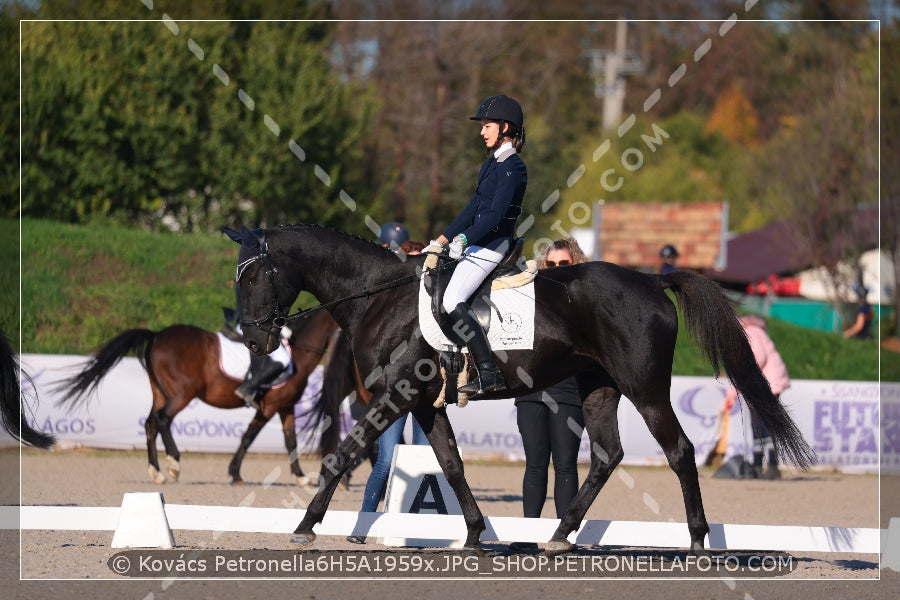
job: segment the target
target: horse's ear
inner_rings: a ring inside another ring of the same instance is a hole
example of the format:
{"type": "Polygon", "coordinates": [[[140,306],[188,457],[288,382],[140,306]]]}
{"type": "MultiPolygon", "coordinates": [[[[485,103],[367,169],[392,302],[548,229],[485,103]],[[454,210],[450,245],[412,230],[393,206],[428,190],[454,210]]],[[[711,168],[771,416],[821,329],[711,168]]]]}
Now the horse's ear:
{"type": "Polygon", "coordinates": [[[229,238],[238,243],[254,248],[265,249],[265,234],[264,230],[260,228],[251,230],[244,226],[241,226],[240,231],[236,231],[228,227],[223,226],[221,229],[229,238]]]}
{"type": "Polygon", "coordinates": [[[238,243],[242,243],[243,237],[240,233],[228,227],[223,226],[221,229],[229,238],[238,243]]]}
{"type": "Polygon", "coordinates": [[[257,243],[259,248],[264,249],[266,248],[265,231],[260,228],[255,229],[247,231],[248,238],[252,236],[252,239],[255,239],[256,243],[257,243]]]}

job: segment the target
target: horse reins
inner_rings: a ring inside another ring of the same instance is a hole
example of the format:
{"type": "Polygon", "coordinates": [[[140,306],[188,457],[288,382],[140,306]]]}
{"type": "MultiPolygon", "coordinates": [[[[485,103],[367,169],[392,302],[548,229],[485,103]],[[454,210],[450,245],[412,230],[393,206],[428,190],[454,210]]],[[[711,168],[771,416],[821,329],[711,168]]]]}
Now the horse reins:
{"type": "MultiPolygon", "coordinates": [[[[272,336],[279,334],[281,329],[289,322],[308,317],[318,311],[336,306],[348,301],[363,298],[368,298],[375,294],[411,283],[418,279],[418,274],[411,274],[336,300],[318,305],[309,309],[301,309],[292,314],[283,315],[278,304],[277,291],[274,279],[279,270],[272,264],[266,245],[259,254],[238,264],[235,281],[239,282],[246,268],[253,263],[260,260],[264,261],[271,300],[273,307],[265,316],[257,319],[242,319],[241,326],[249,325],[257,328],[272,336]],[[274,328],[262,326],[271,319],[274,328]]],[[[437,271],[451,268],[452,263],[445,263],[437,266],[432,269],[437,271]]],[[[568,286],[551,278],[547,278],[566,287],[568,296],[568,286]]],[[[488,262],[496,262],[480,257],[471,257],[488,262]]]]}
{"type": "MultiPolygon", "coordinates": [[[[272,263],[266,247],[257,255],[238,264],[235,281],[239,281],[247,267],[251,264],[260,260],[264,261],[271,299],[273,306],[265,316],[257,319],[242,319],[241,324],[253,326],[274,336],[289,322],[308,317],[318,311],[332,307],[351,300],[370,297],[375,294],[411,283],[418,279],[418,274],[412,274],[389,281],[370,289],[348,296],[307,309],[301,309],[293,314],[283,315],[279,307],[277,296],[277,290],[274,280],[279,271],[272,263]],[[264,323],[271,319],[275,329],[263,327],[264,323]]],[[[440,265],[436,270],[445,269],[446,265],[440,265]]]]}

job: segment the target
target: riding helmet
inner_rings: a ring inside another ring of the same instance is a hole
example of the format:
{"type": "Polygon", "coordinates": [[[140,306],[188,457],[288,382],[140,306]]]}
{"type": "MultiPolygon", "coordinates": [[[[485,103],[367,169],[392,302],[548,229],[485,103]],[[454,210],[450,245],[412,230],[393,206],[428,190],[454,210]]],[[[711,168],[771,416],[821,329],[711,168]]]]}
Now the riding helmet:
{"type": "Polygon", "coordinates": [[[407,229],[402,223],[396,222],[388,222],[381,226],[379,235],[376,242],[380,244],[386,244],[393,247],[395,245],[398,247],[410,239],[409,233],[407,229]]]}
{"type": "Polygon", "coordinates": [[[516,100],[504,95],[497,95],[486,99],[479,105],[476,116],[469,117],[472,120],[478,121],[485,119],[509,122],[517,128],[522,130],[524,117],[522,108],[516,100]]]}
{"type": "Polygon", "coordinates": [[[662,259],[678,258],[679,254],[676,248],[672,244],[667,244],[661,248],[659,255],[662,259]]]}

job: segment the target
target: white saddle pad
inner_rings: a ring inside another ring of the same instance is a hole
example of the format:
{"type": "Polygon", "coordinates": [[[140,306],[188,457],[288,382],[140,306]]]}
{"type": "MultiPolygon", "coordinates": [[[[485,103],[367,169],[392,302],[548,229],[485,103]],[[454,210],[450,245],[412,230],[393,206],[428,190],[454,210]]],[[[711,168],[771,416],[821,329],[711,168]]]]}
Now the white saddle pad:
{"type": "MultiPolygon", "coordinates": [[[[250,366],[250,350],[241,342],[234,341],[224,336],[221,332],[217,332],[220,350],[219,355],[220,370],[228,377],[238,380],[243,380],[250,366]]],[[[285,379],[293,372],[290,350],[286,344],[282,344],[268,356],[284,366],[290,366],[288,372],[277,380],[275,384],[281,383],[285,379]]]]}
{"type": "MultiPolygon", "coordinates": [[[[533,350],[535,309],[534,298],[534,282],[514,288],[492,290],[490,298],[496,308],[492,307],[490,327],[488,333],[488,342],[493,350],[533,350]]],[[[431,298],[425,290],[423,277],[420,284],[418,310],[421,331],[425,340],[435,349],[444,350],[456,348],[455,344],[449,341],[438,325],[431,310],[431,298]]]]}

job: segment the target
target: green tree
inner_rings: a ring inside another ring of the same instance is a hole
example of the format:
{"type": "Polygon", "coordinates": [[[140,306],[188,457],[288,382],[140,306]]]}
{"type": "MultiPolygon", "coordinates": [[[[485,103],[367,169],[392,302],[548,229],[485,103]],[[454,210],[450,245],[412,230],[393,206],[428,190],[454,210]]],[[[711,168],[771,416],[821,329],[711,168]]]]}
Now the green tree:
{"type": "Polygon", "coordinates": [[[183,159],[198,154],[202,108],[193,81],[202,81],[196,59],[184,48],[170,42],[162,23],[80,22],[34,22],[22,24],[22,210],[29,215],[78,222],[115,218],[130,222],[156,208],[163,198],[187,190],[197,179],[197,162],[183,159]]]}
{"type": "Polygon", "coordinates": [[[358,187],[344,176],[345,167],[359,160],[358,142],[368,113],[367,93],[360,86],[339,80],[329,63],[329,46],[321,42],[322,26],[316,23],[251,23],[243,49],[232,46],[224,49],[228,57],[228,86],[219,81],[209,99],[209,136],[204,145],[208,158],[208,194],[240,216],[246,224],[272,224],[289,221],[316,222],[359,230],[363,223],[340,197],[341,190],[352,198],[358,187]]]}
{"type": "Polygon", "coordinates": [[[185,23],[167,26],[159,22],[69,22],[24,22],[22,46],[22,208],[27,215],[83,223],[109,220],[185,231],[216,228],[226,223],[269,224],[291,220],[311,221],[360,229],[363,222],[340,201],[341,190],[357,188],[343,176],[344,166],[359,161],[356,143],[368,110],[367,94],[358,86],[338,79],[329,64],[328,25],[306,22],[276,23],[185,23]]]}
{"type": "Polygon", "coordinates": [[[16,3],[4,3],[0,8],[0,77],[6,84],[0,87],[0,136],[10,142],[0,145],[0,217],[8,217],[18,213],[19,201],[19,147],[11,141],[18,140],[20,123],[18,86],[12,83],[18,81],[19,33],[18,19],[35,17],[33,10],[16,3]]]}

